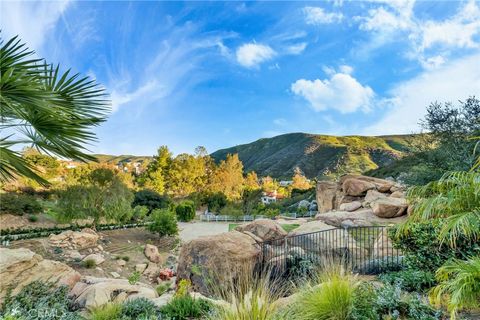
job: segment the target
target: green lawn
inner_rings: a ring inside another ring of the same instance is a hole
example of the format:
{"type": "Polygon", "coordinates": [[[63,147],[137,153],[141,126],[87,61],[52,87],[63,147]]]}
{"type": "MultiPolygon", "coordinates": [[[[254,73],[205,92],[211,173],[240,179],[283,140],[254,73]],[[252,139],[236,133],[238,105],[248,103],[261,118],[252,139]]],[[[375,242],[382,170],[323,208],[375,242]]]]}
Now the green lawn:
{"type": "MultiPolygon", "coordinates": [[[[281,224],[281,227],[287,232],[289,232],[295,229],[301,225],[298,224],[281,224]]],[[[236,223],[231,223],[233,224],[229,224],[229,231],[236,229],[234,228],[241,224],[236,223]]]]}

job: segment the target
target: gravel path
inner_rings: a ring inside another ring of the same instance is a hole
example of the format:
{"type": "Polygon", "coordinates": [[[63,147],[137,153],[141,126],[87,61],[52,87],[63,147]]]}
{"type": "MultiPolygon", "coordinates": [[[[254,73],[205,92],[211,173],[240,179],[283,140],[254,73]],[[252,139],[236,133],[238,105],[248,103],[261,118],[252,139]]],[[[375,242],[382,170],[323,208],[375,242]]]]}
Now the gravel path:
{"type": "Polygon", "coordinates": [[[180,235],[181,241],[188,241],[203,236],[215,235],[221,233],[228,232],[228,228],[229,224],[228,222],[191,222],[187,223],[179,222],[180,235]]]}

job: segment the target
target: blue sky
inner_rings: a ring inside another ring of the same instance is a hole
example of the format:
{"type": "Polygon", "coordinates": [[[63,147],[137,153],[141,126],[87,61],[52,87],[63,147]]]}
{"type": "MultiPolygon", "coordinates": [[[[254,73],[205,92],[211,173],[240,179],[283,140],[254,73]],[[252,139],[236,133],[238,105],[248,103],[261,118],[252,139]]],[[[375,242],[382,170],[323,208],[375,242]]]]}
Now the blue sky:
{"type": "Polygon", "coordinates": [[[36,2],[1,2],[1,26],[3,38],[19,34],[40,57],[94,77],[106,87],[112,98],[113,110],[108,121],[96,129],[99,141],[89,149],[99,153],[152,155],[159,145],[168,145],[175,153],[192,152],[195,146],[202,145],[212,152],[217,149],[289,132],[302,132],[341,135],[373,135],[418,132],[418,120],[424,115],[426,106],[433,101],[458,101],[473,95],[480,96],[480,1],[395,1],[258,2],[98,2],[76,1],[36,2]]]}

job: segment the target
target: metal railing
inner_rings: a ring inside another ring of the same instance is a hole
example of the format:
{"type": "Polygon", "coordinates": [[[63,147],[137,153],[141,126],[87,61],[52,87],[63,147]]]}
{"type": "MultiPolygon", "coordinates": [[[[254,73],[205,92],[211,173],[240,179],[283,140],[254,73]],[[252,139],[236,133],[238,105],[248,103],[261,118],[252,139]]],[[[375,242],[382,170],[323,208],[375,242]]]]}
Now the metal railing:
{"type": "Polygon", "coordinates": [[[283,238],[260,243],[261,249],[261,264],[262,268],[271,270],[276,276],[287,277],[305,276],[331,263],[341,264],[356,273],[367,274],[377,274],[387,270],[395,270],[401,268],[403,257],[400,251],[394,248],[388,237],[388,227],[378,226],[369,226],[367,227],[335,228],[309,233],[293,235],[283,238]]]}

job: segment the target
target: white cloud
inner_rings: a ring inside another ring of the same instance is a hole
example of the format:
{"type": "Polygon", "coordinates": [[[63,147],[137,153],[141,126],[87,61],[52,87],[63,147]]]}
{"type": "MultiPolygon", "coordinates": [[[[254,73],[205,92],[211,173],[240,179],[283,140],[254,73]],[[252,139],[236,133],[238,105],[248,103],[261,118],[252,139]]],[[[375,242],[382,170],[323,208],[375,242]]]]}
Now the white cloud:
{"type": "Polygon", "coordinates": [[[323,24],[327,24],[334,23],[342,21],[343,17],[341,13],[330,12],[326,12],[323,8],[317,7],[305,7],[303,10],[305,15],[305,19],[307,24],[316,25],[323,24]]]}
{"type": "Polygon", "coordinates": [[[307,45],[306,41],[301,43],[295,44],[286,47],[286,53],[294,55],[297,55],[301,53],[306,49],[307,45]]]}
{"type": "Polygon", "coordinates": [[[19,35],[23,42],[26,42],[29,48],[38,50],[42,46],[46,36],[55,26],[57,22],[69,5],[70,1],[32,1],[1,1],[0,7],[0,19],[2,22],[2,38],[8,38],[19,35]]]}
{"type": "Polygon", "coordinates": [[[364,86],[349,74],[343,73],[336,73],[328,79],[323,80],[317,79],[312,81],[303,79],[298,80],[291,85],[291,89],[293,93],[302,97],[307,100],[315,111],[323,111],[329,109],[335,109],[342,113],[349,113],[354,112],[360,109],[365,112],[370,110],[374,99],[374,92],[370,87],[364,86]]]}
{"type": "MultiPolygon", "coordinates": [[[[415,17],[413,9],[415,0],[403,1],[379,1],[382,5],[368,11],[368,15],[354,17],[355,21],[360,21],[360,29],[373,32],[372,48],[376,48],[388,42],[396,41],[403,34],[409,45],[407,49],[407,57],[418,60],[423,67],[430,68],[439,67],[457,48],[472,48],[480,46],[478,39],[480,32],[480,9],[475,1],[471,0],[462,5],[452,17],[441,20],[422,20],[415,17]],[[433,56],[429,49],[439,47],[444,51],[441,57],[437,54],[433,56]]],[[[367,44],[362,47],[369,47],[367,44]]]]}
{"type": "Polygon", "coordinates": [[[418,121],[424,117],[427,106],[431,103],[437,101],[442,102],[447,101],[455,103],[459,100],[463,100],[472,95],[480,96],[480,54],[476,54],[468,57],[447,63],[437,69],[425,71],[417,77],[396,86],[391,90],[391,105],[385,116],[373,125],[365,129],[364,134],[371,134],[375,135],[386,134],[410,133],[419,131],[418,121]]]}
{"type": "Polygon", "coordinates": [[[161,96],[165,94],[164,90],[162,90],[162,87],[156,80],[152,80],[130,92],[125,92],[120,90],[114,89],[111,94],[112,108],[112,112],[116,111],[123,105],[125,105],[131,102],[139,99],[146,95],[153,94],[161,96]]]}
{"type": "Polygon", "coordinates": [[[239,47],[236,52],[236,58],[238,63],[245,67],[249,68],[256,67],[263,62],[267,61],[273,58],[277,54],[272,48],[267,45],[265,45],[254,43],[247,43],[239,47]]]}

